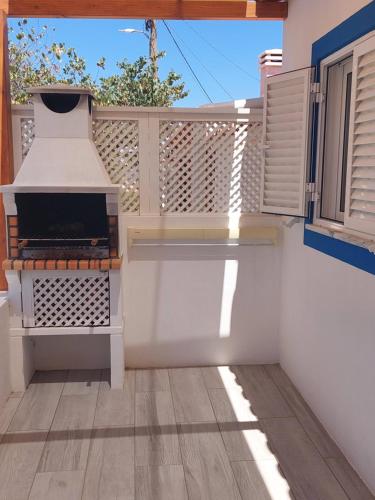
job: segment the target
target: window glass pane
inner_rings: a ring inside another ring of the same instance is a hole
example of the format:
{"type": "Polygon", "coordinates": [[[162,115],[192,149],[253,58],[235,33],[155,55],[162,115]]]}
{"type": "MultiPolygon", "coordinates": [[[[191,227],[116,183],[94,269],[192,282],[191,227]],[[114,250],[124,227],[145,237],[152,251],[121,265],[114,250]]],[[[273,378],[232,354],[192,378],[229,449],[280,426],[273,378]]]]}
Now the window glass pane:
{"type": "Polygon", "coordinates": [[[342,223],[344,215],[346,173],[350,103],[351,83],[352,56],[327,68],[325,113],[324,136],[321,195],[321,217],[342,223]]]}
{"type": "Polygon", "coordinates": [[[345,210],[346,181],[347,175],[348,145],[349,133],[350,111],[351,92],[352,84],[352,72],[347,74],[346,89],[346,101],[345,110],[344,129],[343,144],[342,167],[341,183],[340,202],[340,212],[344,212],[345,210]]]}

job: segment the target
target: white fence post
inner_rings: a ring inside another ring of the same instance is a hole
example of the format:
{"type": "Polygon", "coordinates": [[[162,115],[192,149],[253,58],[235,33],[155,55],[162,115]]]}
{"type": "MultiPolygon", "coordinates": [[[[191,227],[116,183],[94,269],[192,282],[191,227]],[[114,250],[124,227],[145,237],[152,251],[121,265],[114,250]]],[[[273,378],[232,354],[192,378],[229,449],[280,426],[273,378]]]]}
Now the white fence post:
{"type": "Polygon", "coordinates": [[[159,170],[160,166],[159,153],[159,115],[151,112],[149,115],[149,161],[150,183],[150,213],[154,215],[160,215],[160,204],[159,181],[159,170]]]}
{"type": "Polygon", "coordinates": [[[148,116],[143,117],[138,120],[139,132],[138,142],[139,146],[138,150],[139,152],[139,178],[140,200],[140,215],[145,215],[150,213],[150,172],[149,159],[150,155],[149,140],[149,120],[148,116]]]}

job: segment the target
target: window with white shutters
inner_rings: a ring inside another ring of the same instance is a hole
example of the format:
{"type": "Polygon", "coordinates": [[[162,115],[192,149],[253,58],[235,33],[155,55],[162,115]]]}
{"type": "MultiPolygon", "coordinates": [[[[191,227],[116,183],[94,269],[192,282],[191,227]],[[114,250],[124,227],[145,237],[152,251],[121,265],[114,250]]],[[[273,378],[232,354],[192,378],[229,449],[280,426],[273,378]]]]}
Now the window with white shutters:
{"type": "Polygon", "coordinates": [[[355,47],[353,51],[353,80],[351,102],[351,114],[349,134],[348,175],[346,198],[347,202],[345,211],[344,226],[359,231],[375,235],[375,35],[355,47]]]}
{"type": "Polygon", "coordinates": [[[261,196],[261,212],[299,216],[306,216],[306,177],[308,172],[310,132],[311,85],[312,69],[306,68],[268,78],[266,82],[264,106],[264,153],[262,173],[261,196]]]}

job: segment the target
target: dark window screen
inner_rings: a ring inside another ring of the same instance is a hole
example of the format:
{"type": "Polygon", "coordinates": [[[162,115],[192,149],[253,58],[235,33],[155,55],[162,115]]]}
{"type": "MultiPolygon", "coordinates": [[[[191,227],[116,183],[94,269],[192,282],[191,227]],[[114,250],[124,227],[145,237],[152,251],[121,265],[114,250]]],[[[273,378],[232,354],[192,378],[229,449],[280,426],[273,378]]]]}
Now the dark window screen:
{"type": "Polygon", "coordinates": [[[77,239],[108,238],[108,233],[106,206],[106,194],[56,193],[52,194],[38,193],[16,193],[15,198],[18,214],[19,238],[24,239],[64,239],[68,238],[77,239]]]}

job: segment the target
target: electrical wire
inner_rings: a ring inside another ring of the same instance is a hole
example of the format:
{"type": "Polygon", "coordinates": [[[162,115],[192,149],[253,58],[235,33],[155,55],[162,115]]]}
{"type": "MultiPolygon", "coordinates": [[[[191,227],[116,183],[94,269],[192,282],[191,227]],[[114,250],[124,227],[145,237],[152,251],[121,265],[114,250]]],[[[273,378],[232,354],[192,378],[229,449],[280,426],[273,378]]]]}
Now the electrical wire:
{"type": "Polygon", "coordinates": [[[213,103],[213,101],[206,90],[193,69],[187,59],[175,38],[172,33],[168,25],[165,21],[166,20],[162,20],[162,21],[173,41],[184,60],[200,87],[210,102],[213,103]]]}
{"type": "Polygon", "coordinates": [[[223,58],[228,62],[248,76],[250,78],[254,80],[260,82],[259,78],[251,74],[241,66],[232,60],[218,49],[217,47],[208,40],[192,26],[186,21],[184,21],[191,31],[192,31],[202,40],[209,46],[214,50],[223,58]]]}
{"type": "Polygon", "coordinates": [[[234,99],[234,98],[231,94],[221,83],[215,76],[205,65],[200,59],[187,44],[182,38],[181,35],[177,35],[176,31],[174,31],[175,36],[184,44],[187,49],[211,77],[223,91],[230,99],[234,99]]]}

